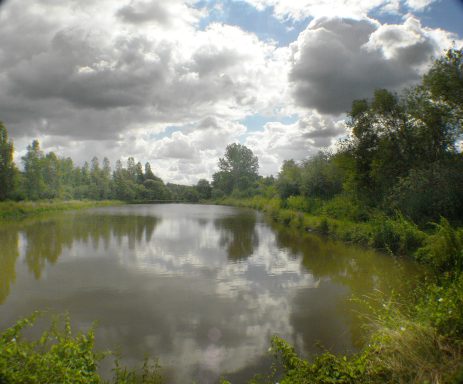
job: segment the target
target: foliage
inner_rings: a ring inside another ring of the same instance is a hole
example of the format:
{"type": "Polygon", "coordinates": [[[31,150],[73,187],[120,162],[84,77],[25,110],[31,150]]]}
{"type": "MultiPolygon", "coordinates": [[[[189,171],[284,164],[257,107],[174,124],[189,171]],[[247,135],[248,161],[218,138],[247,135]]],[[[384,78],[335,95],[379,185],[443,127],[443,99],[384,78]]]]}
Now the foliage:
{"type": "MultiPolygon", "coordinates": [[[[36,312],[30,316],[19,321],[0,335],[0,383],[104,383],[98,372],[98,365],[103,358],[110,356],[111,352],[95,352],[94,347],[94,326],[85,333],[80,332],[76,335],[72,334],[70,316],[56,317],[52,320],[51,326],[36,340],[31,341],[22,334],[25,328],[34,326],[40,314],[36,312]]],[[[116,359],[113,383],[121,384],[144,383],[156,384],[163,382],[158,365],[145,362],[140,372],[136,370],[129,370],[121,366],[116,359]]]]}
{"type": "Polygon", "coordinates": [[[441,218],[440,223],[434,224],[436,229],[434,234],[427,237],[424,242],[424,246],[417,251],[417,258],[432,265],[438,272],[448,271],[456,273],[463,271],[463,230],[453,228],[445,218],[441,218]]]}
{"type": "Polygon", "coordinates": [[[302,194],[308,197],[312,197],[328,199],[333,197],[341,192],[344,176],[342,169],[333,161],[328,153],[320,152],[318,154],[305,161],[302,166],[301,190],[302,194]]]}
{"type": "Polygon", "coordinates": [[[235,143],[227,145],[226,149],[225,156],[219,159],[218,166],[220,171],[213,175],[213,187],[221,190],[227,194],[231,194],[234,190],[243,191],[253,188],[258,179],[258,170],[259,166],[257,158],[250,149],[243,145],[235,143]]]}
{"type": "Polygon", "coordinates": [[[358,200],[347,194],[340,194],[327,201],[323,206],[321,210],[322,213],[330,217],[337,219],[343,219],[350,220],[356,222],[363,222],[368,220],[371,216],[371,209],[360,203],[358,200]]]}
{"type": "Polygon", "coordinates": [[[277,189],[279,194],[281,198],[285,199],[291,196],[295,196],[301,194],[301,184],[302,180],[301,171],[301,167],[293,160],[285,160],[282,165],[276,184],[277,189]]]}
{"type": "Polygon", "coordinates": [[[372,244],[375,248],[385,250],[395,255],[406,255],[411,254],[419,248],[426,236],[414,223],[407,220],[399,213],[397,213],[395,218],[377,217],[373,222],[372,244]]]}
{"type": "Polygon", "coordinates": [[[463,338],[463,273],[456,276],[446,277],[438,283],[434,282],[424,287],[420,295],[417,306],[417,317],[420,321],[428,324],[437,329],[439,333],[447,337],[459,338],[463,338]]]}
{"type": "Polygon", "coordinates": [[[14,153],[13,143],[9,140],[7,131],[5,127],[1,121],[0,123],[0,201],[12,196],[14,188],[16,170],[15,166],[13,162],[13,151],[14,153]]]}
{"type": "Polygon", "coordinates": [[[200,179],[196,185],[196,189],[200,199],[206,200],[211,198],[212,190],[212,188],[208,180],[202,179],[200,179]]]}
{"type": "Polygon", "coordinates": [[[447,217],[458,217],[459,213],[463,211],[463,166],[463,160],[459,154],[451,161],[439,162],[433,163],[422,169],[411,169],[407,175],[399,179],[392,189],[386,201],[389,208],[399,210],[409,217],[418,222],[425,223],[431,220],[437,220],[441,215],[447,217]]]}
{"type": "Polygon", "coordinates": [[[428,89],[434,99],[449,105],[455,115],[455,118],[460,120],[459,124],[461,129],[461,120],[463,117],[463,50],[452,48],[447,51],[445,55],[436,60],[433,66],[428,73],[424,76],[423,81],[424,86],[428,89]]]}
{"type": "Polygon", "coordinates": [[[30,317],[21,320],[2,334],[0,340],[0,376],[6,383],[46,383],[50,382],[87,383],[91,382],[96,383],[101,382],[97,373],[97,363],[103,357],[93,351],[94,341],[94,332],[91,328],[87,333],[80,333],[76,336],[72,336],[70,320],[67,316],[64,320],[64,326],[61,330],[58,321],[54,320],[51,327],[36,341],[27,341],[21,334],[24,328],[33,325],[37,317],[37,313],[30,317]]]}
{"type": "Polygon", "coordinates": [[[328,352],[326,352],[316,357],[313,364],[299,357],[292,346],[283,339],[277,336],[273,336],[271,342],[271,349],[276,361],[273,367],[272,372],[268,377],[263,379],[255,378],[253,382],[258,383],[264,382],[273,384],[277,379],[280,384],[298,384],[337,383],[341,384],[367,382],[364,378],[369,375],[374,376],[374,372],[368,363],[367,357],[367,353],[356,355],[350,358],[343,356],[336,356],[328,352]]]}

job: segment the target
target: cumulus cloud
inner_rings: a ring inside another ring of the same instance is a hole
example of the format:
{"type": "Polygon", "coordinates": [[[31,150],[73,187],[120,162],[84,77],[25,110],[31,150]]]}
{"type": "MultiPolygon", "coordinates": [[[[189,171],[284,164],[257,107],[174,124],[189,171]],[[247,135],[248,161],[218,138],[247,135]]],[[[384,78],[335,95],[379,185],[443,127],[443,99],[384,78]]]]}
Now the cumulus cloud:
{"type": "Polygon", "coordinates": [[[177,27],[181,24],[194,24],[199,21],[201,14],[198,10],[193,9],[185,2],[177,0],[171,0],[168,2],[141,1],[133,0],[128,4],[124,5],[116,11],[116,16],[125,22],[135,24],[158,23],[164,27],[177,27]]]}
{"type": "Polygon", "coordinates": [[[277,172],[282,159],[300,159],[332,144],[342,131],[337,115],[348,110],[353,99],[367,97],[378,87],[397,89],[416,81],[432,57],[458,39],[444,30],[424,28],[416,18],[410,17],[401,24],[382,24],[365,16],[373,10],[392,13],[425,9],[433,0],[316,1],[246,0],[260,10],[271,6],[277,18],[296,20],[315,17],[292,45],[281,47],[271,41],[263,41],[243,27],[210,21],[207,9],[220,7],[221,3],[199,3],[194,0],[153,1],[149,0],[101,0],[96,2],[41,0],[30,3],[11,0],[2,5],[0,17],[0,117],[15,140],[18,160],[32,139],[39,138],[45,150],[73,157],[79,164],[95,155],[107,156],[113,161],[131,156],[141,161],[150,161],[156,173],[168,181],[193,184],[200,178],[210,178],[228,143],[240,141],[251,147],[259,157],[262,171],[267,174],[277,172]],[[239,121],[257,114],[271,122],[288,114],[299,119],[295,124],[270,123],[251,133],[239,121]],[[351,19],[332,18],[338,14],[351,19]]]}
{"type": "Polygon", "coordinates": [[[278,122],[271,122],[266,124],[263,131],[251,133],[246,139],[246,143],[257,155],[259,159],[261,172],[266,175],[275,174],[279,171],[280,166],[283,161],[289,159],[293,159],[297,161],[303,160],[315,154],[320,150],[334,146],[338,137],[342,136],[346,132],[344,124],[342,120],[338,121],[327,116],[323,116],[315,111],[311,111],[295,123],[291,124],[285,124],[278,122]]]}
{"type": "Polygon", "coordinates": [[[442,49],[450,45],[452,35],[448,33],[436,38],[435,31],[422,27],[417,19],[410,17],[401,25],[382,25],[371,19],[354,20],[350,19],[322,19],[314,20],[292,45],[293,62],[289,77],[293,87],[293,94],[297,105],[309,108],[314,108],[323,113],[332,114],[339,114],[347,111],[350,107],[352,100],[370,97],[374,88],[400,89],[418,80],[423,70],[442,49]]]}
{"type": "Polygon", "coordinates": [[[12,128],[14,136],[33,134],[42,121],[46,120],[46,133],[91,139],[97,138],[114,139],[119,134],[149,121],[168,124],[184,123],[211,114],[237,119],[256,109],[266,109],[281,97],[285,72],[280,69],[285,64],[272,43],[260,41],[256,36],[237,27],[214,23],[201,30],[197,25],[202,13],[187,2],[175,1],[165,3],[132,1],[125,5],[104,1],[93,4],[72,2],[52,3],[42,0],[29,7],[13,2],[7,4],[0,15],[0,35],[8,37],[0,42],[0,115],[12,128]],[[41,22],[35,21],[38,15],[41,22]]]}
{"type": "Polygon", "coordinates": [[[213,116],[207,116],[190,125],[179,127],[169,135],[153,141],[148,131],[145,135],[138,135],[132,148],[133,156],[143,156],[150,160],[156,174],[169,181],[184,184],[194,184],[201,178],[210,179],[212,173],[216,172],[218,158],[224,155],[226,144],[239,141],[240,136],[246,132],[246,127],[239,123],[213,116]]]}

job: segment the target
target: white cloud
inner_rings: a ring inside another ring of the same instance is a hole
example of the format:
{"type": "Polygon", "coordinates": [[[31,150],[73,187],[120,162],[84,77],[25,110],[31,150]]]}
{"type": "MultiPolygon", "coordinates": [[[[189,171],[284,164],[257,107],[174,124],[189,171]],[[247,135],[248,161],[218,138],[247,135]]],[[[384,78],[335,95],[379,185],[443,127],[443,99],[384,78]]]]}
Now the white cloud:
{"type": "Polygon", "coordinates": [[[277,18],[298,20],[308,17],[316,17],[289,47],[279,47],[271,41],[264,41],[240,27],[215,22],[207,24],[206,8],[199,9],[194,0],[161,2],[142,0],[103,0],[96,2],[40,0],[32,3],[11,0],[1,7],[0,19],[0,118],[6,125],[16,144],[18,163],[27,144],[37,137],[45,150],[71,157],[81,164],[95,155],[108,157],[111,161],[132,156],[143,162],[150,161],[156,173],[168,181],[193,184],[200,178],[210,178],[228,143],[241,141],[256,151],[264,174],[277,172],[283,159],[304,157],[325,146],[330,146],[341,130],[329,114],[337,116],[348,110],[353,99],[367,97],[378,87],[398,89],[417,80],[433,56],[437,56],[457,38],[445,30],[424,28],[416,17],[410,16],[401,24],[385,25],[364,16],[373,9],[383,12],[399,12],[423,9],[430,1],[405,1],[392,0],[318,1],[246,0],[261,10],[272,5],[277,18]],[[268,119],[290,115],[300,118],[297,124],[269,123],[259,131],[250,133],[238,121],[257,114],[268,119]],[[332,18],[338,14],[352,19],[332,18]]]}
{"type": "Polygon", "coordinates": [[[245,144],[249,146],[258,157],[262,174],[267,175],[278,173],[281,165],[284,160],[291,159],[298,161],[305,159],[322,149],[331,147],[336,144],[336,139],[345,133],[345,129],[343,121],[337,121],[329,117],[321,115],[315,111],[311,111],[294,124],[285,124],[277,122],[267,123],[262,131],[249,134],[245,144]]]}
{"type": "Polygon", "coordinates": [[[361,19],[367,16],[371,11],[376,10],[389,13],[397,13],[400,9],[400,5],[405,6],[411,11],[421,11],[438,0],[345,0],[248,0],[244,0],[259,10],[272,7],[275,16],[280,19],[302,20],[306,18],[335,17],[340,17],[356,19],[361,19]]]}
{"type": "Polygon", "coordinates": [[[95,3],[65,2],[52,4],[43,0],[27,7],[16,2],[7,3],[0,15],[0,33],[4,38],[0,43],[0,112],[15,137],[33,133],[39,121],[48,120],[47,126],[41,128],[41,133],[78,137],[86,139],[101,138],[109,139],[145,123],[179,124],[198,119],[209,114],[236,119],[258,110],[270,109],[283,96],[285,84],[284,58],[273,43],[260,41],[254,34],[244,31],[238,27],[215,23],[201,29],[197,25],[203,12],[196,9],[188,2],[178,1],[159,3],[132,1],[125,4],[106,1],[95,3]],[[38,15],[42,22],[34,21],[38,15]]]}
{"type": "Polygon", "coordinates": [[[292,44],[293,60],[290,76],[296,103],[303,107],[314,108],[323,113],[339,114],[348,111],[353,100],[370,97],[375,88],[385,88],[398,90],[419,80],[423,71],[442,50],[450,45],[453,35],[447,32],[422,27],[418,19],[410,17],[403,24],[393,25],[381,24],[371,19],[354,20],[340,19],[317,19],[311,22],[307,29],[301,33],[296,42],[292,44]]]}
{"type": "Polygon", "coordinates": [[[433,3],[437,1],[435,0],[406,0],[406,5],[411,9],[415,11],[423,11],[433,3]]]}

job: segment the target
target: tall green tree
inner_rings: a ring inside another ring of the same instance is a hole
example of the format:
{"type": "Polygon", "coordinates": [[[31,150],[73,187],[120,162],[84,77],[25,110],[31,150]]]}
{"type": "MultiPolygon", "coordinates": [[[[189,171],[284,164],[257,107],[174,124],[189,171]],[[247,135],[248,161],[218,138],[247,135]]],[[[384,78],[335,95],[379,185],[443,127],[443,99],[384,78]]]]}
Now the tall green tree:
{"type": "Polygon", "coordinates": [[[56,198],[61,197],[61,187],[62,183],[61,174],[60,160],[54,152],[50,152],[45,155],[42,161],[42,170],[43,178],[45,185],[44,194],[40,197],[52,198],[56,198]]]}
{"type": "Polygon", "coordinates": [[[226,149],[225,156],[219,159],[218,167],[220,171],[213,175],[213,180],[214,188],[220,189],[226,193],[230,194],[233,190],[244,191],[248,189],[254,185],[258,179],[258,167],[259,169],[258,159],[249,148],[240,144],[234,143],[227,146],[226,149]]]}
{"type": "Polygon", "coordinates": [[[196,185],[196,189],[201,199],[207,199],[211,198],[212,188],[208,180],[204,179],[200,179],[196,185]]]}
{"type": "Polygon", "coordinates": [[[463,48],[458,49],[449,49],[446,54],[435,61],[433,66],[423,79],[423,85],[431,94],[433,99],[438,100],[447,104],[451,107],[456,119],[459,120],[458,124],[461,130],[461,121],[463,118],[463,48]]]}
{"type": "Polygon", "coordinates": [[[14,149],[13,144],[9,139],[7,130],[5,126],[0,121],[0,200],[4,200],[12,195],[14,187],[14,181],[16,170],[13,160],[13,153],[14,149]]]}
{"type": "Polygon", "coordinates": [[[46,186],[43,176],[43,161],[44,155],[40,148],[39,140],[34,140],[31,145],[28,145],[26,155],[22,159],[24,166],[24,177],[25,185],[24,187],[27,198],[32,200],[36,200],[44,197],[46,186]]]}
{"type": "Polygon", "coordinates": [[[286,160],[283,163],[277,179],[276,186],[279,194],[281,198],[285,199],[291,196],[296,196],[301,193],[302,171],[301,167],[292,159],[286,160]]]}

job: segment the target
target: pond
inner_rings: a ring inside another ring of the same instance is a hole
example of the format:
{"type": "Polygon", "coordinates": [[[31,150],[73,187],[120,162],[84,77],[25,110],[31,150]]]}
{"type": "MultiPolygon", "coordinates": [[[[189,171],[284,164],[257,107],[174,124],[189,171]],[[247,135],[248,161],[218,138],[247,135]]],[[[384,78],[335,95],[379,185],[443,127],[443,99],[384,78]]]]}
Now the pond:
{"type": "Polygon", "coordinates": [[[0,329],[5,329],[21,316],[26,316],[36,309],[49,309],[57,313],[69,312],[75,326],[85,329],[97,320],[97,348],[119,349],[123,355],[123,362],[130,365],[142,361],[145,355],[157,357],[170,383],[214,383],[222,375],[240,384],[269,365],[269,338],[275,333],[287,339],[306,357],[321,351],[319,344],[333,352],[353,352],[361,343],[362,329],[351,296],[373,295],[376,291],[407,290],[418,278],[419,272],[414,264],[360,248],[348,246],[311,234],[301,235],[271,224],[258,212],[248,209],[220,206],[177,204],[119,206],[56,214],[0,225],[0,329]]]}

